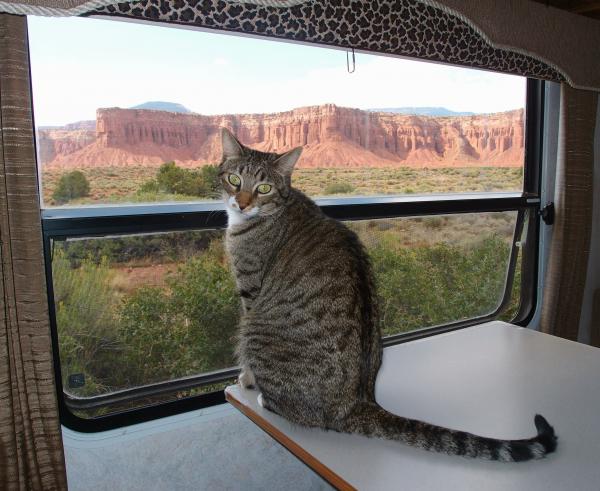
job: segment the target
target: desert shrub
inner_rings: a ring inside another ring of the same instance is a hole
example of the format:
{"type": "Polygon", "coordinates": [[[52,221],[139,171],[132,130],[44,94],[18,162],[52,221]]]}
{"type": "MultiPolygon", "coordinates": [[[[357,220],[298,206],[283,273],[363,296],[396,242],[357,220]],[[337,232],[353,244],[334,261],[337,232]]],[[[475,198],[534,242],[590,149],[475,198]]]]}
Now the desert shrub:
{"type": "Polygon", "coordinates": [[[207,165],[200,168],[200,173],[204,181],[205,185],[210,197],[214,197],[214,193],[220,192],[221,186],[218,175],[219,173],[218,166],[214,165],[207,165]]]}
{"type": "Polygon", "coordinates": [[[96,262],[89,259],[80,259],[74,268],[62,249],[57,248],[53,260],[53,276],[62,373],[65,384],[69,374],[84,373],[86,381],[85,387],[67,390],[82,395],[92,395],[111,390],[155,382],[234,365],[233,350],[239,307],[234,281],[226,265],[222,241],[216,240],[201,254],[185,262],[173,276],[167,279],[167,288],[141,287],[132,294],[120,298],[111,283],[113,275],[106,257],[96,262]]]}
{"type": "MultiPolygon", "coordinates": [[[[144,244],[144,252],[156,260],[188,234],[171,236],[174,242],[168,246],[163,241],[169,235],[157,236],[155,243],[147,238],[130,237],[124,242],[97,241],[98,250],[92,248],[94,259],[85,257],[76,240],[71,258],[60,246],[56,248],[53,260],[53,272],[62,369],[64,380],[70,373],[85,373],[87,385],[76,392],[87,395],[209,371],[234,365],[233,346],[238,323],[239,303],[233,278],[228,268],[221,239],[215,236],[198,251],[190,256],[166,281],[166,288],[142,287],[131,294],[120,297],[111,284],[112,275],[107,257],[133,257],[137,248],[144,244]]],[[[488,313],[495,309],[503,291],[509,248],[505,239],[495,235],[466,247],[437,244],[419,247],[406,247],[398,243],[397,236],[385,231],[369,250],[377,282],[383,333],[390,334],[444,323],[488,313]]],[[[190,237],[183,243],[184,247],[193,246],[194,241],[190,237]]],[[[518,304],[518,289],[513,292],[513,303],[518,304]]]]}
{"type": "Polygon", "coordinates": [[[99,263],[103,257],[110,258],[112,264],[127,264],[133,262],[140,262],[151,261],[152,263],[177,262],[197,254],[208,248],[211,241],[223,236],[221,231],[206,230],[202,231],[188,231],[179,233],[175,232],[166,234],[123,236],[104,238],[91,238],[84,240],[67,241],[60,245],[65,258],[69,260],[72,267],[78,267],[82,261],[87,259],[99,263]]]}
{"type": "Polygon", "coordinates": [[[157,173],[156,179],[159,191],[169,193],[181,194],[193,196],[202,196],[207,193],[207,189],[201,175],[196,171],[179,167],[172,161],[161,166],[157,173]]]}
{"type": "Polygon", "coordinates": [[[444,244],[438,244],[427,247],[411,248],[392,247],[383,240],[370,251],[377,282],[380,302],[382,329],[387,334],[406,331],[423,327],[436,325],[489,313],[496,308],[504,287],[505,269],[497,266],[507,264],[509,250],[505,241],[495,235],[470,249],[461,248],[444,244]]]}
{"type": "Polygon", "coordinates": [[[216,241],[205,253],[191,259],[181,266],[177,274],[167,280],[168,290],[152,287],[144,287],[125,299],[120,310],[119,328],[128,350],[127,354],[130,366],[134,367],[138,383],[145,383],[223,368],[234,365],[233,350],[239,307],[234,281],[224,262],[222,247],[216,241]]]}
{"type": "Polygon", "coordinates": [[[179,167],[173,162],[169,162],[160,166],[154,179],[150,179],[141,185],[137,192],[138,195],[169,194],[211,198],[215,196],[219,187],[217,166],[210,165],[197,169],[187,169],[179,167]]]}
{"type": "Polygon", "coordinates": [[[168,296],[161,287],[142,287],[124,299],[119,314],[119,322],[117,327],[126,347],[126,355],[130,369],[131,378],[130,385],[139,385],[164,380],[175,374],[179,356],[194,347],[186,345],[185,325],[176,318],[177,313],[172,310],[168,296]]]}
{"type": "Polygon", "coordinates": [[[141,185],[138,191],[138,194],[154,193],[158,193],[159,191],[159,185],[156,179],[152,179],[148,181],[147,181],[141,185]]]}
{"type": "Polygon", "coordinates": [[[81,171],[75,170],[62,175],[59,180],[55,190],[52,196],[53,200],[59,204],[63,204],[71,200],[82,197],[88,196],[90,191],[90,186],[88,181],[84,174],[81,171]]]}
{"type": "Polygon", "coordinates": [[[214,241],[206,253],[189,261],[181,268],[178,278],[171,283],[173,304],[179,311],[184,313],[194,334],[193,340],[204,370],[212,370],[234,365],[233,355],[234,337],[237,332],[238,319],[240,306],[234,280],[225,261],[222,241],[214,241]]]}
{"type": "Polygon", "coordinates": [[[91,395],[103,392],[120,383],[120,375],[124,372],[123,345],[115,328],[115,310],[118,304],[118,299],[110,285],[111,275],[106,257],[97,264],[88,259],[82,260],[78,268],[73,268],[61,249],[57,249],[52,260],[53,280],[57,326],[60,343],[60,355],[63,380],[66,385],[68,374],[83,373],[85,377],[85,386],[77,390],[66,389],[84,395],[91,395]]]}
{"type": "Polygon", "coordinates": [[[443,227],[445,221],[444,217],[437,216],[433,216],[431,217],[425,217],[424,219],[424,223],[427,228],[435,229],[439,229],[443,227]]]}
{"type": "Polygon", "coordinates": [[[352,193],[355,189],[353,185],[347,182],[336,182],[330,184],[326,186],[325,190],[325,194],[329,195],[330,194],[347,194],[352,193]]]}

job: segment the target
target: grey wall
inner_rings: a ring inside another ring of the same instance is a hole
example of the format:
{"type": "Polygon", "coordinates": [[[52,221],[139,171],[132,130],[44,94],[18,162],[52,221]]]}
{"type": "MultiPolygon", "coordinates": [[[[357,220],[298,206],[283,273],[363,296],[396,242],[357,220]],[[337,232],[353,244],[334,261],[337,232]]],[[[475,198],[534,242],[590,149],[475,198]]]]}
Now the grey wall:
{"type": "Polygon", "coordinates": [[[63,434],[69,491],[141,491],[166,490],[171,491],[198,490],[331,490],[330,486],[232,407],[226,404],[115,430],[91,434],[78,433],[63,427],[63,434]]]}

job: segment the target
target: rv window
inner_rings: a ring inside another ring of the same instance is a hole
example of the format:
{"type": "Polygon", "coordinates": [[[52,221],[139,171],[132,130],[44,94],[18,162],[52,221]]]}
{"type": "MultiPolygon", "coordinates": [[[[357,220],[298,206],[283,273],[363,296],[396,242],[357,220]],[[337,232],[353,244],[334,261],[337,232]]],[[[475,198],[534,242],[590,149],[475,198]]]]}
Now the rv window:
{"type": "Polygon", "coordinates": [[[377,280],[382,326],[387,345],[496,318],[523,322],[533,309],[536,266],[541,83],[520,77],[362,53],[357,53],[355,73],[348,73],[344,51],[308,45],[104,20],[29,18],[29,40],[49,296],[63,423],[86,432],[113,427],[224,401],[221,389],[237,377],[233,349],[239,308],[234,285],[223,250],[223,235],[226,219],[215,177],[220,157],[219,127],[228,126],[247,145],[264,151],[283,152],[301,144],[305,148],[293,176],[293,184],[314,198],[326,214],[343,221],[358,234],[370,253],[377,280]]]}

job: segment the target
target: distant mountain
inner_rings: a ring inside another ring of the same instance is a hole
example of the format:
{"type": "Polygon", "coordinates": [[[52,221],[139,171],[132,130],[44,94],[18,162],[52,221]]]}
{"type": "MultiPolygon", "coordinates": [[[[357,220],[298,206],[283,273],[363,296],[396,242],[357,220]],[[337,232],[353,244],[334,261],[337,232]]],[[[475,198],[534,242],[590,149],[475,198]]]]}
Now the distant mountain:
{"type": "Polygon", "coordinates": [[[368,109],[372,112],[384,112],[398,114],[441,117],[452,116],[472,116],[478,114],[473,112],[459,112],[450,110],[443,107],[402,107],[398,108],[380,108],[368,109]]]}
{"type": "Polygon", "coordinates": [[[180,104],[171,102],[159,101],[150,101],[131,107],[131,109],[154,110],[160,111],[164,111],[187,114],[192,112],[184,106],[180,104]]]}

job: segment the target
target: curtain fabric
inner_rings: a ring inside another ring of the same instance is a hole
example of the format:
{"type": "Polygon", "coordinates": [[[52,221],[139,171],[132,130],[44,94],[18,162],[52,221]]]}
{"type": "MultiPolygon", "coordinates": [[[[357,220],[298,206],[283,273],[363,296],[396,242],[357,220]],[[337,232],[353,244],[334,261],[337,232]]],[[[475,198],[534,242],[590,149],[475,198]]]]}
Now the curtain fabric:
{"type": "Polygon", "coordinates": [[[54,380],[53,361],[45,281],[31,106],[28,52],[25,17],[0,14],[0,267],[0,301],[2,305],[2,319],[0,325],[0,489],[8,491],[17,490],[66,490],[66,478],[54,380]]]}
{"type": "Polygon", "coordinates": [[[587,270],[592,223],[594,148],[594,137],[598,96],[596,92],[575,89],[562,83],[561,92],[558,157],[556,173],[555,200],[555,221],[548,262],[543,299],[541,325],[542,331],[572,340],[577,341],[587,270]]]}

